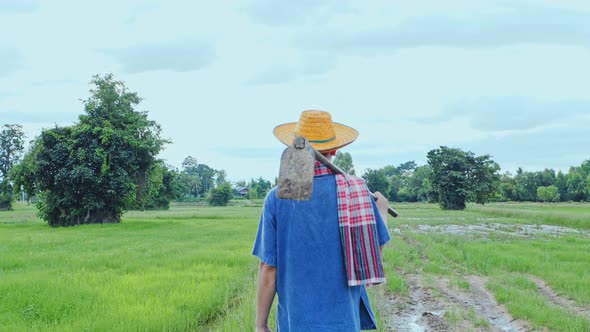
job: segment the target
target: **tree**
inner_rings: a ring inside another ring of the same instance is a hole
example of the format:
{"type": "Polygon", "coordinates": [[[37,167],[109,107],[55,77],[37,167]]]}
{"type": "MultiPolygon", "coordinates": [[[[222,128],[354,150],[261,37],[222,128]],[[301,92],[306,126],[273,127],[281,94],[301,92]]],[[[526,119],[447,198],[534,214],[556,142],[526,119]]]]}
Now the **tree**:
{"type": "MultiPolygon", "coordinates": [[[[9,176],[14,183],[15,188],[22,188],[27,195],[29,204],[32,196],[37,195],[38,191],[35,185],[35,172],[36,162],[34,158],[36,154],[34,151],[30,151],[24,155],[23,160],[12,168],[9,174],[9,176]]],[[[32,147],[39,147],[34,141],[32,147]]]]}
{"type": "Polygon", "coordinates": [[[426,193],[430,191],[430,185],[428,181],[424,182],[425,170],[430,170],[429,166],[423,167],[418,167],[415,161],[408,161],[397,166],[391,165],[387,165],[378,171],[383,173],[389,179],[389,190],[386,196],[393,201],[415,202],[419,200],[427,200],[426,193]]]}
{"type": "Polygon", "coordinates": [[[406,184],[407,191],[412,201],[430,201],[432,194],[432,186],[430,180],[430,174],[433,172],[429,165],[423,165],[425,166],[414,167],[413,171],[411,175],[407,177],[406,184]]]}
{"type": "Polygon", "coordinates": [[[211,189],[207,198],[210,205],[217,206],[226,206],[229,201],[233,195],[232,190],[230,183],[227,182],[215,188],[211,189]]]}
{"type": "Polygon", "coordinates": [[[205,164],[198,164],[195,170],[195,172],[199,179],[201,186],[200,194],[205,194],[209,192],[212,187],[213,189],[215,182],[214,177],[217,172],[216,170],[212,168],[205,164]]]}
{"type": "Polygon", "coordinates": [[[451,209],[460,210],[464,209],[467,201],[474,201],[482,204],[486,202],[496,190],[499,179],[498,171],[499,167],[496,163],[492,161],[488,155],[477,157],[471,152],[465,152],[459,149],[442,146],[438,149],[429,151],[427,155],[428,163],[432,170],[430,177],[430,181],[432,185],[432,191],[443,209],[451,209]]]}
{"type": "Polygon", "coordinates": [[[148,185],[142,195],[137,197],[133,208],[141,210],[159,210],[168,209],[171,201],[181,198],[182,194],[182,187],[179,180],[179,174],[172,167],[165,165],[162,160],[158,160],[152,167],[147,181],[148,185]]]}
{"type": "Polygon", "coordinates": [[[13,198],[13,188],[9,176],[11,169],[17,164],[21,157],[24,149],[24,142],[25,136],[21,125],[13,124],[8,124],[3,126],[3,128],[0,132],[0,210],[6,210],[11,209],[13,198]]]}
{"type": "Polygon", "coordinates": [[[471,169],[469,176],[472,192],[469,200],[482,205],[489,201],[495,194],[497,192],[500,180],[500,174],[499,176],[500,167],[497,163],[490,159],[491,158],[487,155],[467,159],[472,162],[471,169]]]}
{"type": "Polygon", "coordinates": [[[584,188],[585,190],[585,182],[583,177],[577,169],[578,168],[572,167],[568,173],[566,182],[567,190],[569,198],[575,201],[583,201],[585,197],[584,188]]]}
{"type": "Polygon", "coordinates": [[[536,191],[539,185],[537,182],[537,178],[534,173],[525,171],[518,167],[515,177],[516,185],[516,196],[518,201],[536,201],[536,191]]]}
{"type": "Polygon", "coordinates": [[[565,174],[561,171],[558,171],[558,172],[556,176],[556,182],[555,184],[558,189],[558,192],[560,196],[560,201],[565,201],[569,200],[569,196],[567,190],[567,178],[565,174]]]}
{"type": "Polygon", "coordinates": [[[144,207],[146,209],[168,209],[171,201],[179,199],[182,194],[179,178],[179,173],[170,167],[163,164],[158,164],[158,166],[161,170],[161,182],[157,186],[157,191],[149,198],[144,207]]]}
{"type": "Polygon", "coordinates": [[[52,226],[66,226],[91,223],[110,223],[119,222],[123,211],[133,207],[139,195],[150,188],[150,177],[157,162],[156,156],[167,141],[160,137],[161,129],[157,123],[148,119],[147,113],[134,110],[142,99],[134,92],[130,92],[123,82],[115,80],[112,74],[101,76],[94,76],[91,82],[94,86],[88,99],[83,101],[85,113],[79,116],[79,121],[75,125],[44,130],[36,141],[36,145],[31,151],[34,160],[35,188],[40,192],[39,215],[52,226]]]}
{"type": "Polygon", "coordinates": [[[333,162],[334,164],[335,165],[341,169],[346,173],[350,175],[355,175],[355,171],[351,155],[350,153],[346,152],[337,151],[336,155],[333,162]]]}
{"type": "Polygon", "coordinates": [[[541,186],[537,188],[537,195],[538,199],[544,202],[550,201],[551,202],[555,202],[559,200],[559,192],[557,187],[553,185],[549,186],[541,186]]]}
{"type": "Polygon", "coordinates": [[[382,169],[375,170],[371,169],[367,169],[362,177],[366,183],[368,188],[373,192],[377,192],[378,191],[386,195],[389,191],[389,187],[390,185],[389,180],[382,169]]]}
{"type": "Polygon", "coordinates": [[[501,199],[505,200],[514,201],[518,201],[518,194],[516,180],[512,177],[510,172],[505,172],[507,173],[502,174],[500,179],[500,183],[499,190],[500,188],[501,199]]]}
{"type": "Polygon", "coordinates": [[[201,181],[198,174],[197,169],[198,164],[197,159],[191,156],[187,156],[182,163],[183,170],[179,175],[179,179],[182,196],[186,198],[194,198],[198,197],[202,190],[202,186],[201,181]]]}
{"type": "Polygon", "coordinates": [[[386,196],[390,201],[407,201],[407,191],[405,187],[404,188],[404,183],[400,175],[393,175],[389,177],[389,189],[386,196]]]}
{"type": "Polygon", "coordinates": [[[590,175],[590,158],[589,160],[585,160],[578,168],[578,170],[583,177],[586,177],[590,175]]]}
{"type": "Polygon", "coordinates": [[[188,156],[183,160],[182,165],[184,172],[188,173],[189,174],[196,175],[197,173],[198,160],[194,157],[190,156],[188,156]]]}
{"type": "Polygon", "coordinates": [[[251,179],[251,180],[248,186],[249,188],[248,198],[251,199],[255,199],[264,198],[272,186],[271,182],[267,180],[265,180],[261,177],[257,178],[259,179],[251,179]]]}
{"type": "Polygon", "coordinates": [[[251,187],[248,191],[248,199],[253,200],[253,199],[257,199],[261,198],[261,194],[259,192],[259,188],[257,187],[251,187]]]}
{"type": "Polygon", "coordinates": [[[226,180],[227,176],[227,172],[224,170],[219,170],[217,171],[216,172],[216,178],[215,180],[216,186],[220,186],[228,181],[226,180]]]}
{"type": "Polygon", "coordinates": [[[412,174],[416,169],[417,168],[417,164],[413,161],[409,161],[399,165],[396,169],[396,173],[403,176],[408,176],[412,174]]]}
{"type": "Polygon", "coordinates": [[[179,176],[178,180],[180,185],[180,189],[182,194],[179,196],[190,199],[200,197],[204,197],[212,188],[220,186],[226,182],[227,174],[225,170],[217,170],[205,164],[199,163],[196,157],[188,156],[183,160],[182,165],[183,169],[179,176]]]}
{"type": "Polygon", "coordinates": [[[585,182],[586,184],[584,188],[584,192],[587,200],[590,200],[590,175],[588,175],[585,182]]]}

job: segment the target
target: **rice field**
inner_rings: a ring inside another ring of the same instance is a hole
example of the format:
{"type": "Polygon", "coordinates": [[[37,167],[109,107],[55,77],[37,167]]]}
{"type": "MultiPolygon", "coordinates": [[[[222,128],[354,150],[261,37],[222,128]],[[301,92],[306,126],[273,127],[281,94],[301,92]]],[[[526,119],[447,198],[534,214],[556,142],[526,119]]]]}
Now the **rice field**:
{"type": "MultiPolygon", "coordinates": [[[[120,225],[90,225],[68,228],[51,228],[35,217],[35,207],[17,204],[14,211],[0,212],[0,331],[251,331],[254,327],[256,274],[257,262],[250,254],[261,208],[260,202],[219,208],[176,204],[168,211],[128,212],[120,225]]],[[[432,204],[396,204],[401,218],[388,219],[392,241],[386,246],[384,258],[388,283],[370,290],[382,331],[408,330],[413,331],[444,330],[457,331],[590,331],[590,204],[531,204],[497,203],[483,206],[470,205],[465,211],[442,211],[432,204]]]]}
{"type": "Polygon", "coordinates": [[[253,274],[256,262],[249,254],[255,231],[259,208],[248,207],[202,208],[175,206],[172,210],[163,212],[133,212],[126,214],[122,223],[68,228],[50,228],[36,218],[34,208],[18,205],[16,211],[0,213],[0,331],[165,331],[199,330],[220,319],[222,314],[233,307],[253,274]]]}

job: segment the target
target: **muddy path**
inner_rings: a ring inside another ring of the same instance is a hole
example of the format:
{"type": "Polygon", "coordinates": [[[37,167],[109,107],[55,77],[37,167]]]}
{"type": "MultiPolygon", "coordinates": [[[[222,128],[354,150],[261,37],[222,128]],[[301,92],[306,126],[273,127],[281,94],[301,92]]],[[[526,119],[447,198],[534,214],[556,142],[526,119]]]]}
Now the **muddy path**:
{"type": "MultiPolygon", "coordinates": [[[[527,321],[514,319],[503,305],[497,302],[494,295],[485,287],[487,278],[476,275],[465,275],[461,277],[466,281],[461,287],[450,281],[451,277],[424,275],[417,273],[407,273],[398,269],[398,272],[408,284],[408,295],[391,294],[382,289],[377,290],[377,307],[383,320],[383,330],[388,331],[428,332],[441,331],[534,331],[527,321]]],[[[450,234],[468,237],[486,235],[492,233],[521,238],[533,238],[545,236],[555,237],[570,236],[590,236],[590,231],[547,225],[535,225],[486,223],[488,224],[458,225],[403,225],[391,231],[401,234],[406,232],[450,234]]],[[[554,291],[544,280],[532,275],[526,277],[536,284],[539,292],[546,298],[547,302],[565,309],[575,315],[590,320],[590,306],[581,306],[574,301],[554,291]]],[[[404,239],[412,246],[417,245],[409,239],[404,239]]],[[[421,258],[426,261],[426,257],[421,258]]]]}
{"type": "Polygon", "coordinates": [[[526,322],[513,319],[504,307],[496,302],[494,296],[485,287],[485,279],[478,276],[465,276],[469,283],[469,289],[460,289],[449,285],[449,281],[443,277],[427,283],[417,275],[407,274],[404,277],[409,286],[409,294],[405,296],[387,294],[383,291],[378,295],[379,301],[379,307],[384,323],[383,330],[390,331],[416,332],[453,331],[531,331],[526,322]]]}

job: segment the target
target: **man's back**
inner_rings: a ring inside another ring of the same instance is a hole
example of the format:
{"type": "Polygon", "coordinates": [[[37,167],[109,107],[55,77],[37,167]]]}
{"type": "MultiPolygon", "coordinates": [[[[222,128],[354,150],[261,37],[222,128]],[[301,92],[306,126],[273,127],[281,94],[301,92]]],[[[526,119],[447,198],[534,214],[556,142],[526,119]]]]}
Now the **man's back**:
{"type": "MultiPolygon", "coordinates": [[[[266,264],[277,267],[277,291],[279,299],[278,312],[278,323],[280,331],[358,331],[362,327],[366,329],[374,328],[373,315],[363,286],[348,287],[346,278],[338,218],[335,176],[331,175],[315,176],[312,199],[308,201],[281,200],[276,197],[276,189],[271,190],[266,198],[253,254],[259,257],[266,264]]],[[[382,219],[378,216],[379,243],[383,244],[390,239],[382,219]]]]}

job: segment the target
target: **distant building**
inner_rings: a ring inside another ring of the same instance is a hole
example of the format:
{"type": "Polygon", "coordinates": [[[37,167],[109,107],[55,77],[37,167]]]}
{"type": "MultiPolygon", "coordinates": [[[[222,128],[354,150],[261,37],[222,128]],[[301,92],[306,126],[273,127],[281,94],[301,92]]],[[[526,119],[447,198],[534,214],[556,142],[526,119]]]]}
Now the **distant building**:
{"type": "Polygon", "coordinates": [[[249,191],[248,187],[236,187],[235,189],[238,195],[238,196],[242,197],[246,197],[249,193],[249,191]]]}

